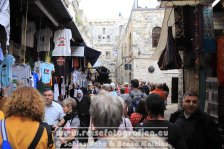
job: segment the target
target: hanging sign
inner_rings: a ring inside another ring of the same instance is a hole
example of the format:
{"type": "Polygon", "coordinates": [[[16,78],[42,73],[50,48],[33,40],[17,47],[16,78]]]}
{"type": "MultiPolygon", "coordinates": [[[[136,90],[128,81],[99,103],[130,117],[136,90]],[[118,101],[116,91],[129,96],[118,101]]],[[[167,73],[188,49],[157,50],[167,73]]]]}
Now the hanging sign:
{"type": "Polygon", "coordinates": [[[82,57],[84,57],[84,46],[72,46],[71,49],[71,56],[82,57]]]}

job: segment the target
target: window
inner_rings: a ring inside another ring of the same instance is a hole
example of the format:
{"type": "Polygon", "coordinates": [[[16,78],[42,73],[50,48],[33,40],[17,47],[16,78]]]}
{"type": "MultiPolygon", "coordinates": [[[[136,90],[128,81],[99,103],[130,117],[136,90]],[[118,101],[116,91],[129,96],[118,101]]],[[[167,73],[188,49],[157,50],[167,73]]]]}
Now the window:
{"type": "Polygon", "coordinates": [[[108,60],[112,59],[111,58],[111,52],[110,51],[106,51],[106,56],[104,57],[108,60]]]}
{"type": "Polygon", "coordinates": [[[98,41],[101,41],[101,37],[102,36],[98,35],[98,41]]]}
{"type": "Polygon", "coordinates": [[[103,34],[107,33],[106,32],[106,29],[104,27],[103,29],[103,34]]]}
{"type": "Polygon", "coordinates": [[[161,30],[161,28],[159,27],[155,27],[154,29],[153,27],[152,34],[152,47],[157,47],[159,41],[161,30]]]}
{"type": "Polygon", "coordinates": [[[110,42],[110,37],[111,36],[107,35],[107,41],[110,42]]]}

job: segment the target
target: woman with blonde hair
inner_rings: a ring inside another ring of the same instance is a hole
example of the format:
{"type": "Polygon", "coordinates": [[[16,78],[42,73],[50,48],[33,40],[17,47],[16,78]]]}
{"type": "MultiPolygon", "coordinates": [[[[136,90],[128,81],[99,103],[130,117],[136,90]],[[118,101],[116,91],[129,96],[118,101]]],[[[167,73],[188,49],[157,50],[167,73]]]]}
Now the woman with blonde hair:
{"type": "MultiPolygon", "coordinates": [[[[46,148],[54,148],[53,142],[52,139],[52,134],[48,132],[50,127],[46,124],[42,124],[42,120],[44,116],[44,109],[45,105],[43,97],[39,92],[39,91],[31,87],[27,87],[23,86],[25,87],[20,87],[15,90],[9,98],[5,104],[4,111],[5,116],[6,120],[4,121],[5,127],[6,132],[8,137],[8,140],[13,149],[32,148],[41,149],[46,148]],[[33,138],[38,138],[36,134],[40,133],[39,138],[40,139],[35,139],[33,138]]],[[[0,137],[0,146],[2,146],[2,137],[0,137]]]]}

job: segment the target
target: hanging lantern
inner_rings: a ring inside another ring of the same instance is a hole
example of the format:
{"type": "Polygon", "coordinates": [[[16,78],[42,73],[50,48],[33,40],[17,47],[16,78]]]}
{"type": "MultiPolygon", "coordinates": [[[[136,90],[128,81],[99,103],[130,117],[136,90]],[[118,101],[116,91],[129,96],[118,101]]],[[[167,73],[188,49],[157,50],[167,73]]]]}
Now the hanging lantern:
{"type": "Polygon", "coordinates": [[[149,72],[152,73],[156,70],[155,69],[153,66],[149,66],[148,69],[149,72]]]}

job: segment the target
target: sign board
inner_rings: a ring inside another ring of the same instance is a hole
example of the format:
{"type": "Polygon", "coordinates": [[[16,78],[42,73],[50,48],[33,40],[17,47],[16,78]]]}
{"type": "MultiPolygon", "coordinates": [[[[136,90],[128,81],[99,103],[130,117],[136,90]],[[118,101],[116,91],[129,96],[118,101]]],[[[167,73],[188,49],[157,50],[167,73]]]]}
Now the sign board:
{"type": "Polygon", "coordinates": [[[85,47],[83,46],[71,46],[71,56],[82,57],[84,57],[84,51],[85,47]]]}
{"type": "Polygon", "coordinates": [[[131,64],[125,64],[124,67],[125,65],[125,70],[131,70],[131,64]]]}

